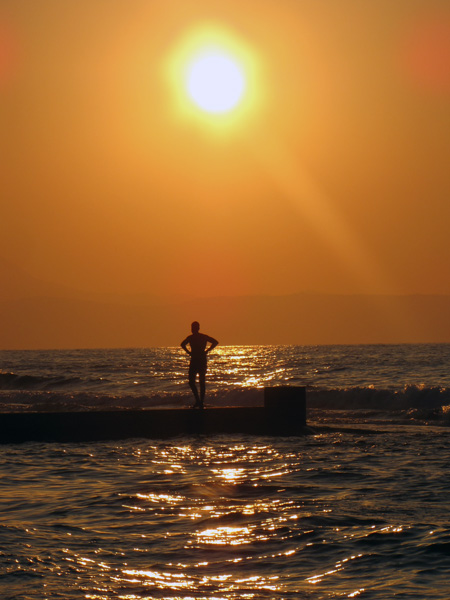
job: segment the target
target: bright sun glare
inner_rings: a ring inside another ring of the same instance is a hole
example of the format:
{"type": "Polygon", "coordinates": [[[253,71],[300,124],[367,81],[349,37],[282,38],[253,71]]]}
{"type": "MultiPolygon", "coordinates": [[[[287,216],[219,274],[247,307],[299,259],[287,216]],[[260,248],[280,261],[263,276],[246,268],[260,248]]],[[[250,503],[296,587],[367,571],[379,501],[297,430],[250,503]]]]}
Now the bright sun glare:
{"type": "Polygon", "coordinates": [[[205,22],[187,31],[173,47],[163,64],[165,73],[172,92],[174,114],[201,128],[205,131],[226,135],[238,131],[241,125],[250,123],[259,112],[264,95],[260,74],[260,64],[258,55],[255,50],[231,30],[212,22],[205,22]]]}
{"type": "Polygon", "coordinates": [[[193,59],[187,71],[187,79],[186,83],[189,96],[196,105],[203,110],[210,113],[224,113],[230,111],[238,105],[245,91],[245,80],[243,72],[238,63],[230,56],[224,52],[215,51],[205,53],[193,59]]]}

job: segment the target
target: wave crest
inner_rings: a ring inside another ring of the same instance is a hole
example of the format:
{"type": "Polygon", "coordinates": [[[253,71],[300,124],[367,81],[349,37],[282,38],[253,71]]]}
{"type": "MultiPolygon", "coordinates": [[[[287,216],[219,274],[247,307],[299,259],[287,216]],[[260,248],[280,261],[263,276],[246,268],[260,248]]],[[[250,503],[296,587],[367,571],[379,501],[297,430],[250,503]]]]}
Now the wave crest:
{"type": "Polygon", "coordinates": [[[2,373],[0,375],[0,390],[41,390],[58,389],[75,385],[81,382],[81,379],[77,377],[50,377],[42,375],[20,375],[13,373],[2,373]]]}

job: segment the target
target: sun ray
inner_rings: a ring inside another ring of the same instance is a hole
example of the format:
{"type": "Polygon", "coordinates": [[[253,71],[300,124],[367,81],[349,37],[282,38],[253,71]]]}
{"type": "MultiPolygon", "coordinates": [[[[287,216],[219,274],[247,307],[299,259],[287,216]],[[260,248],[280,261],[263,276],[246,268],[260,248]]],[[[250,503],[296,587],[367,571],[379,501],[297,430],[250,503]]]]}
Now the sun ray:
{"type": "MultiPolygon", "coordinates": [[[[405,332],[409,331],[414,320],[412,314],[405,312],[404,304],[395,303],[393,299],[399,292],[395,283],[380,266],[363,241],[342,216],[332,199],[317,183],[304,166],[297,160],[287,146],[281,142],[276,132],[267,132],[263,135],[262,131],[259,138],[252,140],[252,150],[270,175],[285,201],[289,202],[302,219],[306,220],[318,235],[351,274],[355,283],[364,294],[376,294],[379,289],[388,290],[393,296],[389,313],[384,315],[397,327],[402,326],[405,332]]],[[[380,303],[379,310],[385,312],[380,303]]]]}

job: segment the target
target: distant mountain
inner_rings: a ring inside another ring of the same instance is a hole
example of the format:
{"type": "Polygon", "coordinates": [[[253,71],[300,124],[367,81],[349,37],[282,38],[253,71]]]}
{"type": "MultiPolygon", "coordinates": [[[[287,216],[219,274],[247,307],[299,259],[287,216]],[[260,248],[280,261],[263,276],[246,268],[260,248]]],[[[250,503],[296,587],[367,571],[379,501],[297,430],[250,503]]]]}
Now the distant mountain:
{"type": "Polygon", "coordinates": [[[0,302],[0,347],[4,349],[113,347],[141,347],[178,345],[189,331],[190,323],[194,320],[200,321],[203,331],[214,336],[223,344],[328,344],[450,342],[450,296],[389,296],[302,294],[286,296],[259,296],[164,300],[144,297],[127,299],[123,297],[112,300],[81,298],[37,294],[33,297],[4,298],[0,302]]]}
{"type": "Polygon", "coordinates": [[[41,281],[0,256],[0,300],[14,300],[22,298],[38,297],[45,296],[64,297],[72,294],[71,290],[59,285],[41,281]]]}
{"type": "Polygon", "coordinates": [[[4,258],[0,256],[0,301],[11,300],[21,300],[33,298],[46,298],[90,301],[147,306],[161,303],[161,299],[144,294],[114,294],[90,292],[76,289],[56,283],[36,278],[30,274],[16,266],[4,258]]]}

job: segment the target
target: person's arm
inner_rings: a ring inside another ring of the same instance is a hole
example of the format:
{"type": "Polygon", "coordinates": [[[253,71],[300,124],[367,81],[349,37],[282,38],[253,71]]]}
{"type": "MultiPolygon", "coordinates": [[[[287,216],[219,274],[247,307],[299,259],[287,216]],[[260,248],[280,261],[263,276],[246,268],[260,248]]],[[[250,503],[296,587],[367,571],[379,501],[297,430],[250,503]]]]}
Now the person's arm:
{"type": "Polygon", "coordinates": [[[217,346],[219,342],[215,339],[211,337],[208,336],[208,340],[207,340],[210,344],[209,348],[206,351],[207,354],[217,346]]]}
{"type": "Polygon", "coordinates": [[[189,338],[186,338],[186,339],[182,341],[180,345],[183,349],[188,355],[191,355],[191,350],[189,350],[187,346],[189,343],[189,338]]]}

